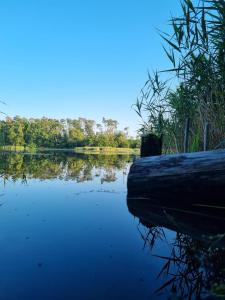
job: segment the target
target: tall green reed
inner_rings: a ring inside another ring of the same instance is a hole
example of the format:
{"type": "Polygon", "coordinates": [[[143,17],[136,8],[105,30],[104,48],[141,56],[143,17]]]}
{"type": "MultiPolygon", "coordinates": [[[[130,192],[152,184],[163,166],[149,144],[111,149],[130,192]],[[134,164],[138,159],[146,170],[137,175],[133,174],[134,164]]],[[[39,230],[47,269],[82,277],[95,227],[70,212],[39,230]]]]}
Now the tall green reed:
{"type": "Polygon", "coordinates": [[[205,121],[210,123],[210,148],[215,148],[225,136],[225,33],[225,0],[203,0],[198,2],[189,0],[184,0],[181,4],[182,15],[178,17],[174,17],[170,20],[171,34],[159,32],[164,42],[164,47],[165,53],[172,68],[148,74],[148,78],[135,105],[135,110],[142,119],[143,123],[141,130],[143,132],[149,131],[159,134],[164,134],[164,147],[166,151],[182,151],[183,129],[185,118],[190,117],[191,121],[190,144],[190,150],[195,151],[201,150],[203,145],[203,133],[205,121]],[[167,79],[162,81],[165,74],[167,79]]]}

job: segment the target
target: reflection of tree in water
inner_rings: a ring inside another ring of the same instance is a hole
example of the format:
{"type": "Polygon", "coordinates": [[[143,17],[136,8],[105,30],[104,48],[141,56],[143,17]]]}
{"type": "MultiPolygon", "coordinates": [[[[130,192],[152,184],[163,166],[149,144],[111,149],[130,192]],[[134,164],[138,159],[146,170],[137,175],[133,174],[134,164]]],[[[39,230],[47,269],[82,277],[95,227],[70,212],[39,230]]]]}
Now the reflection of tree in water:
{"type": "Polygon", "coordinates": [[[110,168],[106,168],[104,174],[103,172],[103,177],[101,179],[101,184],[103,184],[105,182],[109,182],[107,183],[114,182],[117,180],[115,169],[112,167],[110,168]]]}
{"type": "Polygon", "coordinates": [[[150,250],[153,255],[162,262],[162,267],[158,274],[159,286],[155,292],[160,296],[170,293],[169,299],[225,299],[225,218],[221,209],[214,211],[211,209],[202,209],[187,207],[178,208],[168,207],[163,207],[151,204],[151,199],[142,199],[128,198],[127,204],[130,212],[140,220],[138,227],[139,234],[143,240],[144,247],[150,250]],[[168,254],[164,256],[155,255],[158,242],[165,245],[165,248],[169,249],[168,254]],[[174,231],[174,238],[169,239],[165,227],[174,231]]]}
{"type": "Polygon", "coordinates": [[[0,159],[0,176],[5,181],[10,180],[14,181],[21,180],[25,182],[30,179],[41,179],[39,180],[53,179],[57,178],[61,180],[72,180],[80,182],[92,180],[99,175],[101,182],[107,181],[110,182],[117,180],[115,175],[117,170],[121,170],[125,168],[128,162],[132,161],[131,156],[121,155],[92,155],[56,154],[58,155],[50,154],[39,155],[11,154],[2,154],[2,159],[0,159]]]}

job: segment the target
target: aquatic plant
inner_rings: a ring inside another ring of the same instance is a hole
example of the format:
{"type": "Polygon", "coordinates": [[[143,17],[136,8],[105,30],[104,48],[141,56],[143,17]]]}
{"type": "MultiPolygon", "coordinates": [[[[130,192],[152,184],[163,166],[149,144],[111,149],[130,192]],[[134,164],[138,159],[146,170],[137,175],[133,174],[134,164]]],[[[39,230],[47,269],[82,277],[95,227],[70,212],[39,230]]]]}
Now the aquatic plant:
{"type": "Polygon", "coordinates": [[[166,149],[174,151],[181,151],[185,118],[190,117],[191,119],[190,146],[192,151],[202,149],[204,124],[210,122],[210,147],[215,148],[224,137],[225,125],[225,117],[224,113],[225,107],[225,4],[224,0],[202,0],[198,2],[189,0],[184,0],[181,4],[182,15],[177,17],[173,17],[170,21],[171,34],[159,32],[165,44],[164,46],[165,54],[171,64],[170,69],[148,74],[148,78],[135,105],[135,109],[138,115],[142,117],[143,121],[142,131],[150,130],[156,133],[164,133],[164,145],[166,149]],[[161,79],[166,76],[166,80],[161,79]]]}

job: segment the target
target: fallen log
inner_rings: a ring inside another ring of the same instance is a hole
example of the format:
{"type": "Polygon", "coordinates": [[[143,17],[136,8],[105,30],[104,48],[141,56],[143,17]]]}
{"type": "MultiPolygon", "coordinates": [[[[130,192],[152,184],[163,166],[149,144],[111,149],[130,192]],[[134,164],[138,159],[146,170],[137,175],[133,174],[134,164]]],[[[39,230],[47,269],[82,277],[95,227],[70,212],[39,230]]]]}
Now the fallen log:
{"type": "Polygon", "coordinates": [[[190,204],[193,200],[196,204],[203,205],[217,205],[224,209],[225,207],[225,150],[218,150],[216,151],[210,151],[191,153],[168,155],[163,155],[152,157],[148,157],[137,159],[130,168],[128,179],[128,197],[147,197],[158,203],[158,202],[163,203],[173,200],[176,204],[181,204],[185,201],[190,204]]]}

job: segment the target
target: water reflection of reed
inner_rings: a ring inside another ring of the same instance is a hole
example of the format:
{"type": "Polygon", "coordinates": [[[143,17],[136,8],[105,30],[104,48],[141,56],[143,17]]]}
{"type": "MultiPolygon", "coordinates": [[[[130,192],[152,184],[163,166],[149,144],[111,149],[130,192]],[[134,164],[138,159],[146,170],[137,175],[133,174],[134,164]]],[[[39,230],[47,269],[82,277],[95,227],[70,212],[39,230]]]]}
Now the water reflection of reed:
{"type": "Polygon", "coordinates": [[[4,182],[11,180],[15,182],[19,180],[23,183],[25,183],[30,179],[34,179],[47,180],[47,179],[72,180],[79,182],[90,181],[99,176],[101,183],[108,182],[112,182],[117,180],[116,173],[119,170],[123,170],[127,168],[127,163],[133,160],[130,156],[122,155],[78,155],[70,154],[47,154],[37,155],[15,154],[1,154],[0,161],[0,176],[4,182]]]}
{"type": "Polygon", "coordinates": [[[169,299],[225,299],[225,217],[218,217],[214,214],[206,216],[205,211],[203,218],[199,211],[190,214],[190,208],[188,208],[189,213],[189,218],[187,218],[185,210],[179,212],[163,207],[152,207],[144,201],[128,200],[128,207],[130,212],[134,215],[139,218],[140,222],[138,229],[144,243],[144,248],[148,247],[153,255],[162,261],[163,265],[158,275],[158,279],[163,282],[155,292],[156,294],[160,295],[166,291],[169,291],[170,295],[169,299]],[[154,253],[155,246],[159,240],[164,242],[170,249],[170,254],[166,256],[161,256],[154,253]],[[166,240],[165,227],[176,231],[175,238],[172,242],[166,240]],[[198,221],[199,226],[194,228],[198,221]]]}

